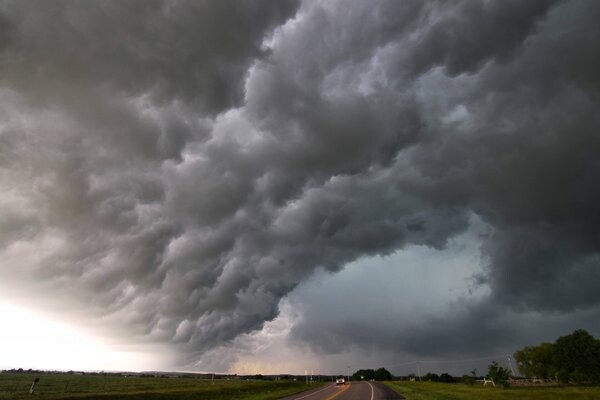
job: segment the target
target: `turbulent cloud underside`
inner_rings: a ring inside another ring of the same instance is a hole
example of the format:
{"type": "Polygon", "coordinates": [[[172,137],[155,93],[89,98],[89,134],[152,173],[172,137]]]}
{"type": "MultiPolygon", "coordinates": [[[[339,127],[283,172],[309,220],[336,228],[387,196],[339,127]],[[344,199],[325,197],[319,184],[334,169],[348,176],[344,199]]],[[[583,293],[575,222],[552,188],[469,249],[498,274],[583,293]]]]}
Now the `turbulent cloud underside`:
{"type": "MultiPolygon", "coordinates": [[[[115,332],[154,342],[171,343],[189,360],[257,329],[277,316],[280,300],[319,269],[335,272],[360,257],[391,254],[413,244],[443,250],[451,239],[465,232],[475,217],[490,228],[479,249],[486,263],[476,282],[490,287],[488,296],[465,308],[464,323],[451,329],[465,331],[489,303],[497,310],[567,314],[599,307],[600,258],[599,128],[600,6],[596,1],[403,2],[301,2],[281,1],[235,2],[138,1],[97,3],[12,1],[0,3],[0,210],[1,289],[43,307],[67,307],[72,316],[91,315],[115,332]]],[[[305,337],[300,323],[293,336],[316,345],[320,339],[305,337]]]]}

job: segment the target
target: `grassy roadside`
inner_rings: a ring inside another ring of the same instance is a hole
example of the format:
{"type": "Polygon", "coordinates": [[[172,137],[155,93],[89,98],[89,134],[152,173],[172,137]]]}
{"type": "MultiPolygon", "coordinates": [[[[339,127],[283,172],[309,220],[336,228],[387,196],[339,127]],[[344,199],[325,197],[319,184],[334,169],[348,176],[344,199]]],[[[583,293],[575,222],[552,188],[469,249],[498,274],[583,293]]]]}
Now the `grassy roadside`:
{"type": "Polygon", "coordinates": [[[42,374],[33,396],[29,394],[29,389],[32,382],[33,376],[21,375],[0,374],[0,400],[18,400],[22,399],[55,400],[65,399],[74,400],[114,400],[121,399],[126,400],[227,400],[233,399],[248,400],[273,400],[306,390],[307,386],[304,382],[290,381],[259,381],[215,380],[213,385],[210,380],[183,378],[155,378],[87,376],[79,376],[60,374],[42,374]]]}
{"type": "Polygon", "coordinates": [[[472,386],[461,384],[453,384],[429,382],[386,382],[385,384],[409,400],[512,400],[516,399],[523,400],[595,400],[600,399],[600,387],[519,387],[500,388],[484,387],[480,385],[472,386]]]}

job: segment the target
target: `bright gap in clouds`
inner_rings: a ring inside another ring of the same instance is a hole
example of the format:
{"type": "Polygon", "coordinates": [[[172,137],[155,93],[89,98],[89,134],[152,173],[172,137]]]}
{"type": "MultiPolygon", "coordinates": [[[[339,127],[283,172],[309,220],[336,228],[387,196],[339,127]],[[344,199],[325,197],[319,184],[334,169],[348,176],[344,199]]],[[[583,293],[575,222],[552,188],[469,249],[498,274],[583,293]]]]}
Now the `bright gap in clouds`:
{"type": "Polygon", "coordinates": [[[158,369],[158,357],[142,351],[130,351],[113,348],[99,339],[84,333],[72,326],[42,316],[25,309],[0,301],[0,369],[21,368],[25,369],[68,370],[95,370],[132,371],[158,369]]]}
{"type": "Polygon", "coordinates": [[[466,304],[475,304],[490,295],[488,285],[474,285],[474,277],[482,272],[487,261],[480,251],[483,236],[489,234],[490,227],[473,214],[470,220],[470,227],[463,233],[449,240],[445,249],[414,245],[385,256],[364,257],[346,265],[342,271],[331,273],[321,270],[285,297],[280,305],[280,314],[276,319],[265,324],[262,330],[239,336],[230,346],[222,346],[204,355],[195,366],[198,370],[208,371],[212,369],[240,374],[267,374],[284,373],[303,374],[306,370],[318,374],[343,374],[349,364],[354,369],[386,366],[395,373],[409,373],[413,370],[393,367],[401,362],[423,359],[425,355],[412,353],[410,346],[403,342],[406,332],[421,330],[433,320],[455,315],[459,318],[466,304]]]}

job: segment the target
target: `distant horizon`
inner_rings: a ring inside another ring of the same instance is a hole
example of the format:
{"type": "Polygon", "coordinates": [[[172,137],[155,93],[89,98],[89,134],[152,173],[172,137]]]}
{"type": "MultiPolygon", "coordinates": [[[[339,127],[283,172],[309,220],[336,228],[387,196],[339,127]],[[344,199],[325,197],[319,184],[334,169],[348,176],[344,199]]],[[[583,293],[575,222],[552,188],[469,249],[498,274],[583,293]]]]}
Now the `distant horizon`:
{"type": "MultiPolygon", "coordinates": [[[[213,375],[213,372],[185,371],[106,371],[100,370],[96,371],[82,370],[56,370],[34,369],[23,369],[23,371],[18,373],[35,373],[39,372],[44,373],[55,373],[66,374],[73,373],[96,374],[100,374],[104,373],[111,374],[134,374],[138,375],[147,374],[158,374],[169,375],[174,374],[197,375],[213,375]]],[[[246,377],[262,376],[267,377],[275,377],[288,376],[297,378],[298,377],[322,377],[333,378],[339,376],[345,377],[347,375],[335,374],[300,374],[284,373],[262,374],[258,373],[254,374],[243,374],[243,375],[231,373],[214,373],[215,378],[231,376],[246,377]]],[[[18,370],[14,368],[6,369],[0,367],[0,372],[10,372],[18,370]]],[[[409,377],[416,374],[409,373],[411,374],[399,375],[393,375],[394,378],[405,377],[409,377]]],[[[428,371],[422,375],[424,376],[432,372],[428,371]]],[[[462,376],[452,375],[455,378],[459,378],[462,376]]],[[[484,373],[477,376],[482,376],[487,375],[484,373]]]]}
{"type": "MultiPolygon", "coordinates": [[[[240,374],[233,372],[202,371],[188,370],[179,370],[175,369],[167,370],[107,370],[81,369],[55,369],[35,368],[13,367],[6,367],[0,366],[0,371],[13,371],[21,369],[21,372],[39,371],[46,372],[71,373],[83,372],[84,373],[131,373],[138,374],[151,373],[174,374],[216,375],[225,376],[253,376],[257,375],[270,376],[280,376],[285,375],[296,376],[347,376],[340,373],[330,373],[315,371],[311,371],[314,373],[291,373],[281,372],[240,374]]],[[[416,361],[403,362],[396,365],[382,365],[375,367],[361,367],[351,371],[351,375],[359,370],[384,368],[392,370],[394,366],[403,365],[401,366],[412,365],[416,367],[417,363],[425,371],[423,375],[429,372],[436,373],[427,369],[426,366],[433,364],[462,364],[468,362],[483,362],[500,361],[507,364],[507,360],[508,356],[512,359],[513,355],[496,356],[474,359],[423,361],[416,361]]],[[[406,374],[391,374],[394,376],[408,376],[414,373],[408,373],[406,374]]],[[[435,369],[440,371],[440,367],[435,369]]],[[[474,370],[471,367],[469,371],[474,370]]],[[[454,376],[462,376],[460,375],[451,375],[454,376]]],[[[516,365],[512,366],[516,369],[516,365]]]]}

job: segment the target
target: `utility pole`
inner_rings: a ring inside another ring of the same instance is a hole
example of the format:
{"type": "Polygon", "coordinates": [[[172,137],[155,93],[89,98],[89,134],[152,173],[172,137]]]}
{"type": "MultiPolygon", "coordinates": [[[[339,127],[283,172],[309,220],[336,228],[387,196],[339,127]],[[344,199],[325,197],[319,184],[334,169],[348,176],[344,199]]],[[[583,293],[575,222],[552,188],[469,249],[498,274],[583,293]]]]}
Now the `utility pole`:
{"type": "Polygon", "coordinates": [[[515,373],[512,365],[510,353],[509,355],[508,353],[507,358],[508,364],[511,371],[512,376],[515,377],[515,373]]]}

